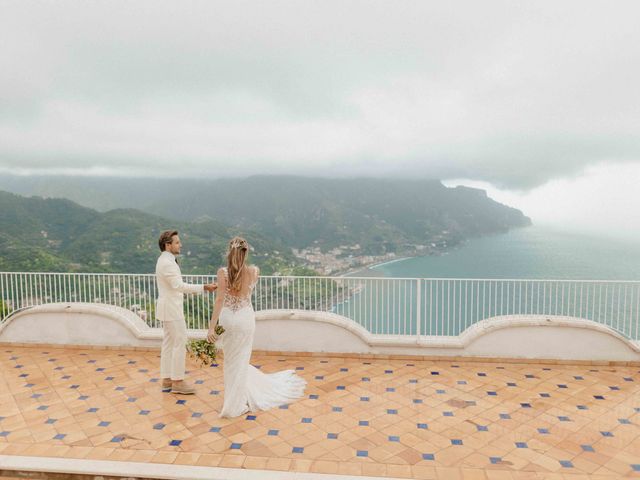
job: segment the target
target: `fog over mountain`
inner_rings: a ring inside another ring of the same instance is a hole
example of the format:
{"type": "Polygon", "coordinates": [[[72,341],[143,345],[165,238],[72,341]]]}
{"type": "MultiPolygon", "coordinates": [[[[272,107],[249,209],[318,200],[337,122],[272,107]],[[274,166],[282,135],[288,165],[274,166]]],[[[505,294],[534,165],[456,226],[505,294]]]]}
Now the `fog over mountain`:
{"type": "Polygon", "coordinates": [[[248,2],[193,1],[186,6],[162,0],[91,2],[3,1],[0,19],[0,174],[21,174],[180,178],[244,178],[254,175],[295,175],[326,178],[438,179],[480,185],[502,197],[518,200],[513,204],[539,220],[608,232],[640,232],[640,220],[627,214],[640,208],[640,201],[627,180],[640,177],[640,34],[638,1],[565,0],[464,2],[352,0],[248,2]]]}
{"type": "Polygon", "coordinates": [[[255,231],[290,248],[320,247],[325,250],[342,245],[361,245],[358,254],[404,253],[436,243],[455,244],[470,238],[530,225],[532,220],[518,210],[489,199],[483,190],[465,187],[447,188],[438,180],[330,179],[288,176],[254,176],[243,179],[201,180],[187,179],[144,179],[65,177],[17,177],[0,179],[0,188],[24,195],[70,199],[84,206],[107,212],[114,209],[135,208],[164,218],[166,222],[194,222],[215,220],[241,231],[255,231]]]}

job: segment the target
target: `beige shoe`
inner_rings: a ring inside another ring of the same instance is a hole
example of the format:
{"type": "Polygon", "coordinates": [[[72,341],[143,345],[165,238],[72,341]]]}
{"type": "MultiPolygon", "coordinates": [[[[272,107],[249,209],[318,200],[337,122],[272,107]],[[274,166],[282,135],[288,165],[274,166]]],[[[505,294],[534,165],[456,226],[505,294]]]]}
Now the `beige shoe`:
{"type": "Polygon", "coordinates": [[[170,390],[172,386],[172,382],[170,378],[163,378],[162,381],[162,389],[164,390],[168,389],[170,390]]]}
{"type": "Polygon", "coordinates": [[[171,393],[179,394],[183,394],[187,395],[195,393],[195,388],[184,380],[178,381],[172,381],[171,393]]]}

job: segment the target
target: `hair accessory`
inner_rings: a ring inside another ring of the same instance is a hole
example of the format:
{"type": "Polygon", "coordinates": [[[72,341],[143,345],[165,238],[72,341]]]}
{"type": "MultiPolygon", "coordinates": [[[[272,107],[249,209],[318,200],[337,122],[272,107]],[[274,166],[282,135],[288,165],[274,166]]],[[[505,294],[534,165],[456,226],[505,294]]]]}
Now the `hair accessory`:
{"type": "Polygon", "coordinates": [[[248,249],[248,244],[246,240],[242,239],[233,239],[230,243],[230,248],[235,248],[248,249]]]}

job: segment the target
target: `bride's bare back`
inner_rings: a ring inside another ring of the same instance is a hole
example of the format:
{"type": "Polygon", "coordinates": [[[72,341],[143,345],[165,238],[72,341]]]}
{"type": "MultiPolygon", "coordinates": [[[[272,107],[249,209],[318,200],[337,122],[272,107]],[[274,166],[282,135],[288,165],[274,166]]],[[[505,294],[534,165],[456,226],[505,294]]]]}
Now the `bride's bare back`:
{"type": "Polygon", "coordinates": [[[254,266],[250,266],[245,268],[241,275],[240,282],[240,289],[232,291],[229,287],[229,278],[228,271],[226,267],[220,269],[219,274],[220,282],[225,284],[220,286],[220,292],[224,294],[224,307],[230,308],[231,310],[236,311],[240,309],[251,305],[251,297],[259,276],[259,268],[254,266]]]}

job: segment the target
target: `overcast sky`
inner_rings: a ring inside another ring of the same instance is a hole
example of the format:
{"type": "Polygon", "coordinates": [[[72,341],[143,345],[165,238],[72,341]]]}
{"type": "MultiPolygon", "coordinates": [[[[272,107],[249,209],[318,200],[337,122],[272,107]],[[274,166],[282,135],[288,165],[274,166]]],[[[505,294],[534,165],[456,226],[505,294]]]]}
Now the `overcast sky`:
{"type": "MultiPolygon", "coordinates": [[[[622,200],[619,184],[640,176],[640,1],[592,1],[366,1],[332,0],[254,1],[52,1],[0,0],[0,172],[184,176],[242,176],[259,173],[282,173],[330,176],[382,176],[440,178],[449,182],[482,185],[499,196],[530,207],[544,197],[566,204],[596,187],[602,197],[603,218],[588,217],[584,222],[640,232],[640,219],[632,226],[619,204],[640,208],[635,186],[622,200]]],[[[564,223],[581,208],[560,208],[547,201],[545,208],[524,211],[535,219],[564,223]]]]}

